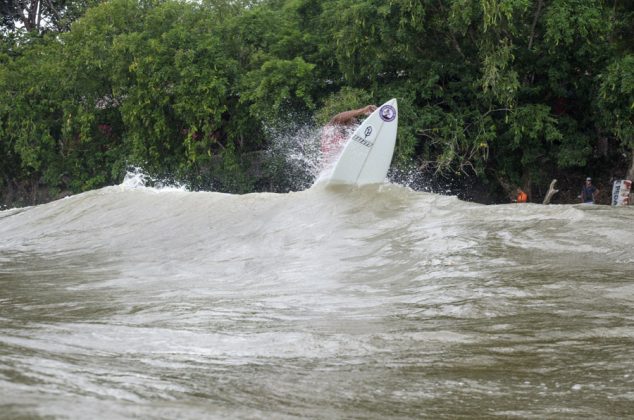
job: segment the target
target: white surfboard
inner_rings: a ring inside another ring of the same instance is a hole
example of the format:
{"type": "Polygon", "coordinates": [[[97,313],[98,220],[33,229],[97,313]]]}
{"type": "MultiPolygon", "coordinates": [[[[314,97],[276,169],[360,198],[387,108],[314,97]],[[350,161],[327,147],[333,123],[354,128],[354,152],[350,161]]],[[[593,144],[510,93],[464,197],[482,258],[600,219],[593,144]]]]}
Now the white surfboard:
{"type": "Polygon", "coordinates": [[[391,162],[395,144],[398,124],[397,99],[392,99],[379,107],[369,116],[362,123],[348,140],[327,181],[328,184],[348,184],[361,185],[381,183],[385,180],[391,162]]]}
{"type": "Polygon", "coordinates": [[[618,180],[614,181],[612,195],[612,206],[618,206],[629,205],[629,198],[631,189],[632,181],[628,180],[618,180]]]}

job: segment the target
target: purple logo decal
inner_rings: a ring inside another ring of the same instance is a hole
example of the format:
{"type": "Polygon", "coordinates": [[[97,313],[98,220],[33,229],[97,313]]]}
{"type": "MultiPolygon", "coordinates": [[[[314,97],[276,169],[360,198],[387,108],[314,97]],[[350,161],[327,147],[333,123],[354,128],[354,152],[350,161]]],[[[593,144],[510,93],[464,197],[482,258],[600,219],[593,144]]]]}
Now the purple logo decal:
{"type": "Polygon", "coordinates": [[[393,121],[396,117],[396,110],[390,105],[385,105],[380,108],[380,110],[379,114],[381,119],[387,122],[389,122],[393,121]]]}

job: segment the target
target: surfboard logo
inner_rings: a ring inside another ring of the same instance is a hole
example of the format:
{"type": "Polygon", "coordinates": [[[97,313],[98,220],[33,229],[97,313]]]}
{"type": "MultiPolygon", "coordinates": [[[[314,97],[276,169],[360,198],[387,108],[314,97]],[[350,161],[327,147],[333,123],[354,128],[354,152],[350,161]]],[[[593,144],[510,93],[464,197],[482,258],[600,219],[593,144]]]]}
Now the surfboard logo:
{"type": "Polygon", "coordinates": [[[373,130],[372,126],[369,126],[365,129],[364,134],[366,138],[371,135],[371,134],[373,130]]]}
{"type": "Polygon", "coordinates": [[[370,147],[374,144],[373,141],[368,140],[367,137],[365,138],[355,134],[352,138],[352,140],[364,146],[369,148],[370,147]]]}
{"type": "Polygon", "coordinates": [[[394,107],[390,105],[383,105],[380,109],[379,113],[380,117],[383,121],[389,122],[393,121],[396,117],[396,111],[394,107]]]}

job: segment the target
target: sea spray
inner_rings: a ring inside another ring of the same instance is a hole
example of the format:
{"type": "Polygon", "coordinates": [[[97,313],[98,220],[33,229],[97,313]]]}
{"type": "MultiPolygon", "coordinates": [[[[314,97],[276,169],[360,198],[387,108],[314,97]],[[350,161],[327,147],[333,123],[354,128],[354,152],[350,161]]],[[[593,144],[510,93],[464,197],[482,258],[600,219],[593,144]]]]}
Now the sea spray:
{"type": "Polygon", "coordinates": [[[441,191],[435,191],[435,190],[428,176],[416,168],[415,166],[399,167],[393,165],[388,171],[387,178],[390,183],[397,184],[411,189],[417,191],[444,193],[441,191]]]}
{"type": "Polygon", "coordinates": [[[142,169],[143,168],[130,166],[127,170],[123,180],[120,185],[121,189],[128,189],[151,188],[158,191],[161,190],[172,190],[189,191],[186,185],[170,180],[156,178],[149,175],[142,169]]]}
{"type": "MultiPolygon", "coordinates": [[[[262,173],[257,175],[268,180],[256,190],[281,193],[306,190],[328,175],[341,153],[343,147],[331,149],[325,152],[322,146],[322,137],[329,134],[324,132],[324,128],[311,123],[290,123],[284,126],[266,128],[269,143],[263,154],[262,173]]],[[[420,170],[413,165],[407,166],[397,166],[393,164],[387,175],[387,181],[417,191],[454,195],[450,180],[438,178],[420,170]]],[[[124,189],[149,188],[157,190],[175,190],[188,191],[195,190],[186,182],[148,174],[143,168],[136,166],[129,166],[120,187],[124,189]]],[[[206,191],[217,191],[211,186],[205,188],[206,191]]],[[[352,126],[347,131],[350,135],[356,127],[352,126]]]]}
{"type": "MultiPolygon", "coordinates": [[[[272,186],[272,190],[276,192],[297,191],[306,189],[317,183],[322,179],[327,178],[343,149],[345,142],[337,147],[324,148],[322,144],[322,137],[333,134],[328,133],[328,127],[321,127],[314,124],[296,124],[290,123],[283,127],[267,128],[270,144],[266,151],[266,155],[269,166],[275,171],[274,178],[278,181],[272,186]]],[[[444,194],[450,192],[449,187],[432,183],[429,176],[425,174],[412,165],[407,167],[391,167],[387,177],[388,182],[404,186],[416,191],[433,192],[444,194]]],[[[357,126],[347,127],[345,138],[349,137],[355,130],[357,126]]]]}
{"type": "Polygon", "coordinates": [[[297,191],[309,188],[321,172],[323,165],[320,145],[321,141],[321,128],[311,124],[291,124],[281,127],[268,127],[267,131],[270,142],[265,154],[267,161],[269,173],[275,181],[271,189],[276,192],[297,191]]]}

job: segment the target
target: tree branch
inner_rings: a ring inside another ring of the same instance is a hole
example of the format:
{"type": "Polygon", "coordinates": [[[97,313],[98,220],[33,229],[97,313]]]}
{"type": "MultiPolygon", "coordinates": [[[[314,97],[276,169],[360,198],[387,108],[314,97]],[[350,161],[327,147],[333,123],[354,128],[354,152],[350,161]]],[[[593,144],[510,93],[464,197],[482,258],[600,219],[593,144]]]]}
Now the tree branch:
{"type": "Polygon", "coordinates": [[[537,7],[531,27],[531,33],[529,38],[528,49],[529,51],[532,47],[532,45],[535,37],[535,33],[536,27],[543,5],[544,1],[543,0],[539,0],[538,3],[537,7]]]}
{"type": "Polygon", "coordinates": [[[55,9],[51,0],[46,0],[47,3],[53,13],[61,23],[62,20],[62,17],[59,12],[55,9]]]}
{"type": "Polygon", "coordinates": [[[554,189],[555,183],[558,181],[555,179],[553,179],[550,184],[549,189],[544,199],[543,204],[545,205],[550,204],[550,201],[553,195],[557,193],[559,190],[554,189]]]}

